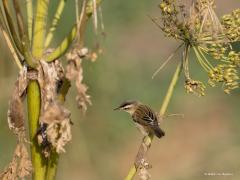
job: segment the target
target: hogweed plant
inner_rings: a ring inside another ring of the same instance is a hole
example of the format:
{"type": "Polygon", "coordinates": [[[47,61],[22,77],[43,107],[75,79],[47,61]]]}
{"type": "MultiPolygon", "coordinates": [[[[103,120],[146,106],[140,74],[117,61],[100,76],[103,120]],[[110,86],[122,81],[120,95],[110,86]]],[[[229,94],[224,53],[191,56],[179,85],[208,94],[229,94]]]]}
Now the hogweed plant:
{"type": "MultiPolygon", "coordinates": [[[[19,74],[9,103],[8,118],[9,127],[16,136],[18,141],[12,160],[9,165],[0,175],[0,179],[24,179],[32,173],[32,178],[41,180],[45,179],[50,180],[55,178],[60,153],[65,152],[65,146],[71,139],[71,113],[64,105],[64,101],[72,82],[74,82],[78,93],[76,99],[78,106],[84,113],[87,109],[87,105],[91,104],[90,97],[87,93],[87,87],[83,82],[83,72],[82,63],[83,59],[96,60],[98,52],[89,50],[85,47],[84,36],[88,20],[92,17],[96,32],[98,27],[98,11],[101,0],[75,0],[76,22],[68,34],[57,47],[50,47],[63,12],[67,0],[59,0],[53,20],[49,29],[47,27],[49,0],[37,0],[35,9],[32,0],[25,0],[26,19],[23,18],[22,7],[19,0],[2,0],[0,12],[0,28],[7,44],[19,69],[19,74]],[[26,133],[23,102],[27,96],[27,106],[29,130],[29,139],[26,133]],[[68,64],[64,68],[62,60],[64,56],[68,64]],[[31,155],[30,159],[27,149],[30,145],[31,155]]],[[[239,87],[240,52],[234,49],[232,45],[240,42],[240,9],[236,9],[230,13],[219,18],[216,14],[214,0],[194,0],[189,6],[175,0],[162,0],[159,6],[161,18],[151,18],[154,23],[161,29],[166,36],[176,39],[180,44],[176,50],[156,72],[154,77],[173,56],[182,48],[182,58],[178,64],[159,112],[160,117],[164,116],[178,80],[183,70],[185,81],[184,86],[187,92],[201,96],[205,95],[206,83],[192,78],[191,67],[191,61],[197,61],[208,78],[207,82],[211,87],[221,83],[224,91],[228,94],[239,87]],[[190,59],[189,52],[194,52],[194,57],[190,59]]],[[[153,133],[143,138],[133,165],[125,179],[133,179],[138,169],[141,179],[149,179],[150,175],[147,170],[152,166],[147,162],[145,155],[150,147],[153,139],[153,133]]]]}
{"type": "Polygon", "coordinates": [[[71,113],[64,105],[65,98],[71,85],[71,82],[75,82],[77,93],[76,99],[78,106],[81,110],[86,111],[88,104],[91,104],[90,97],[87,93],[87,87],[83,82],[83,72],[82,63],[83,59],[88,59],[95,60],[97,57],[97,52],[88,50],[85,46],[84,37],[88,21],[93,14],[94,26],[97,29],[99,6],[101,0],[75,0],[76,22],[68,34],[57,47],[50,47],[52,40],[56,35],[56,30],[61,19],[64,8],[68,0],[59,0],[53,20],[49,29],[47,29],[47,22],[49,19],[49,0],[37,0],[35,8],[32,0],[24,0],[25,7],[19,5],[24,1],[14,0],[2,0],[0,12],[0,28],[8,46],[19,69],[19,74],[9,103],[8,118],[9,127],[17,138],[17,145],[11,162],[0,175],[0,179],[23,179],[32,174],[32,179],[37,180],[50,180],[55,178],[60,153],[65,152],[65,146],[71,139],[71,126],[72,122],[70,118],[71,113]],[[27,107],[29,130],[29,139],[26,133],[23,102],[27,96],[27,107]],[[62,63],[64,56],[68,64],[64,68],[62,63]],[[30,159],[27,149],[30,145],[31,157],[30,159]],[[22,7],[26,13],[26,18],[24,20],[22,7]]]}
{"type": "MultiPolygon", "coordinates": [[[[175,54],[178,50],[182,49],[182,58],[179,62],[173,77],[159,113],[162,118],[166,111],[175,86],[183,70],[185,81],[184,87],[188,93],[192,93],[198,96],[205,96],[206,83],[192,78],[191,69],[191,61],[197,61],[200,66],[199,70],[203,70],[206,74],[208,78],[207,83],[212,87],[213,87],[220,83],[225,93],[229,94],[235,89],[239,88],[239,78],[240,56],[240,52],[236,50],[231,45],[240,43],[240,9],[233,10],[230,14],[225,15],[220,18],[216,15],[215,10],[216,6],[213,0],[193,0],[191,4],[185,4],[179,0],[162,0],[159,6],[161,15],[160,18],[150,18],[160,29],[166,36],[176,40],[181,43],[177,48],[157,70],[153,75],[153,77],[164,67],[175,54]],[[191,57],[189,55],[192,50],[195,56],[191,57]]],[[[154,136],[151,134],[145,137],[144,137],[136,156],[134,164],[127,175],[126,180],[133,179],[138,169],[141,179],[149,179],[150,177],[147,171],[149,165],[146,161],[145,155],[151,145],[154,136]]]]}

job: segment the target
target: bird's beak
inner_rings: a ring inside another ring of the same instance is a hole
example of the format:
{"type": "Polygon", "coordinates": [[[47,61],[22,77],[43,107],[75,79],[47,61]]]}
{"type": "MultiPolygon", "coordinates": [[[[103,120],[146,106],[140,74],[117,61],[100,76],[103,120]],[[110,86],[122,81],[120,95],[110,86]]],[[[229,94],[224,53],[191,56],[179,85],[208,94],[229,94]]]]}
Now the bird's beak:
{"type": "Polygon", "coordinates": [[[118,107],[116,108],[112,109],[114,110],[120,110],[122,108],[118,107]]]}

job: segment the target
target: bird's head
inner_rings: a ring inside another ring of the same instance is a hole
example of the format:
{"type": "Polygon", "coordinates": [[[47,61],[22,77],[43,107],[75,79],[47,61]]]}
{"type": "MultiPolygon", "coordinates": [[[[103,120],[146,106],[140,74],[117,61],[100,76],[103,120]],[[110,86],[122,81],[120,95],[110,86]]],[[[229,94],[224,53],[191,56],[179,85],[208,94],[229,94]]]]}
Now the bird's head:
{"type": "Polygon", "coordinates": [[[115,110],[122,110],[131,114],[132,115],[135,111],[136,110],[138,105],[139,105],[139,102],[137,101],[124,101],[120,106],[114,109],[115,110]]]}

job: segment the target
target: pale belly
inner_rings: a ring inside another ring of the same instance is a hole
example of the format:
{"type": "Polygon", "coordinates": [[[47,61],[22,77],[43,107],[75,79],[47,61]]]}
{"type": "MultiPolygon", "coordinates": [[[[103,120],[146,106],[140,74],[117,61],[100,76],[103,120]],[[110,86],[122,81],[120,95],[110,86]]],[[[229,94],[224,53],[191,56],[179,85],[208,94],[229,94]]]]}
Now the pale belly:
{"type": "Polygon", "coordinates": [[[145,127],[137,123],[135,123],[135,125],[144,136],[146,136],[150,133],[145,129],[147,128],[143,128],[145,127]]]}

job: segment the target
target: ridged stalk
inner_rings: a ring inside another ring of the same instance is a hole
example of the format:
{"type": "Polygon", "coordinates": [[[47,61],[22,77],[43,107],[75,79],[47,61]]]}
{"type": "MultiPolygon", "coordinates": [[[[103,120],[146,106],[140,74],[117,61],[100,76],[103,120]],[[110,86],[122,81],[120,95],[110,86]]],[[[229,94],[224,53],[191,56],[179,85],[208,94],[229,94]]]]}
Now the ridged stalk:
{"type": "Polygon", "coordinates": [[[37,81],[31,81],[28,86],[27,91],[27,96],[28,116],[28,121],[30,129],[29,131],[30,135],[31,147],[31,153],[33,168],[33,174],[32,176],[33,180],[45,180],[46,161],[41,152],[40,153],[40,148],[37,142],[36,135],[37,130],[38,126],[38,121],[40,113],[41,104],[41,100],[40,89],[37,81]]]}
{"type": "MultiPolygon", "coordinates": [[[[37,81],[31,81],[28,86],[27,96],[28,98],[28,116],[30,133],[31,143],[32,141],[31,152],[32,162],[34,170],[33,171],[33,179],[36,180],[45,180],[46,166],[47,162],[40,150],[40,148],[37,142],[36,135],[39,124],[39,119],[41,107],[41,96],[40,89],[39,85],[37,81]]],[[[37,60],[39,60],[42,58],[44,51],[44,45],[46,25],[46,20],[48,12],[48,8],[49,0],[38,0],[37,3],[35,19],[34,30],[33,37],[32,52],[33,57],[37,60]]]]}
{"type": "MultiPolygon", "coordinates": [[[[140,164],[138,163],[140,159],[143,159],[144,157],[144,156],[150,147],[154,136],[153,135],[149,135],[149,136],[144,137],[141,144],[137,155],[134,164],[129,171],[129,172],[125,180],[132,180],[136,173],[138,169],[140,164]]],[[[176,69],[176,70],[173,76],[166,94],[159,112],[161,116],[164,116],[165,113],[169,104],[171,97],[172,97],[175,86],[176,85],[180,75],[182,68],[182,62],[180,62],[176,69]]]]}

